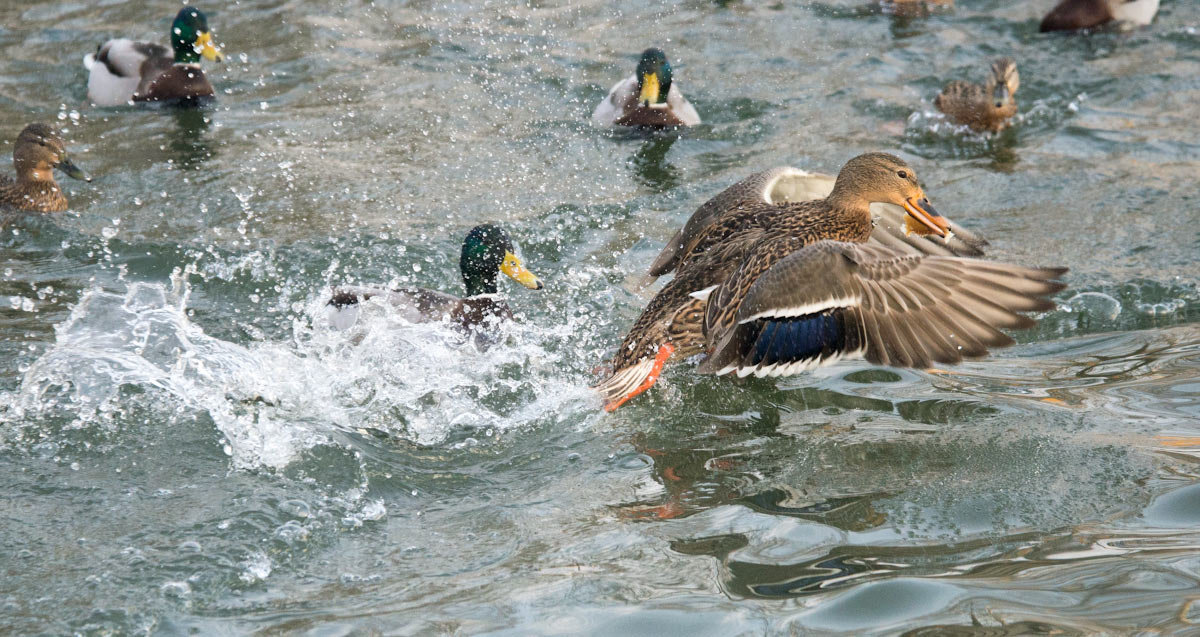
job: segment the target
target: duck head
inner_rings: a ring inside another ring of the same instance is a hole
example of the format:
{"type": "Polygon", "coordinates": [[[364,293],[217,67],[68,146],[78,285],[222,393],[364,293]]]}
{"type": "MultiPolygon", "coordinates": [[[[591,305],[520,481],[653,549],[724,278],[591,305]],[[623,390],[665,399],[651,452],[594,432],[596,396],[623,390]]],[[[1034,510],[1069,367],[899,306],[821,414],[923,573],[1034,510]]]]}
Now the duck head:
{"type": "Polygon", "coordinates": [[[502,273],[530,289],[542,289],[543,285],[540,279],[525,268],[521,260],[516,254],[511,240],[505,231],[492,224],[483,224],[472,229],[464,240],[460,261],[460,267],[468,296],[476,296],[482,294],[493,294],[497,292],[496,280],[498,273],[502,273]]]}
{"type": "Polygon", "coordinates": [[[672,69],[663,51],[657,48],[649,48],[643,52],[637,67],[636,74],[638,85],[639,103],[649,107],[661,106],[665,108],[672,80],[672,69]]]}
{"type": "Polygon", "coordinates": [[[1012,104],[1016,92],[1019,87],[1019,75],[1015,62],[1009,58],[999,58],[991,64],[991,75],[988,81],[988,85],[992,96],[993,104],[996,109],[1002,109],[1012,104]]]}
{"type": "Polygon", "coordinates": [[[204,13],[192,6],[185,6],[177,15],[171,27],[171,40],[177,63],[198,63],[201,57],[210,61],[217,62],[223,61],[223,55],[215,45],[204,13]]]}
{"type": "Polygon", "coordinates": [[[70,177],[90,182],[91,178],[71,161],[63,141],[57,131],[49,125],[41,123],[34,123],[25,127],[19,135],[13,152],[14,164],[19,179],[23,181],[53,181],[52,168],[58,168],[70,177]]]}
{"type": "Polygon", "coordinates": [[[908,214],[905,232],[915,232],[919,234],[935,234],[944,238],[948,235],[949,224],[930,203],[919,183],[914,169],[898,157],[887,153],[866,153],[849,160],[839,173],[829,199],[838,203],[868,209],[871,203],[889,203],[902,207],[908,214]]]}

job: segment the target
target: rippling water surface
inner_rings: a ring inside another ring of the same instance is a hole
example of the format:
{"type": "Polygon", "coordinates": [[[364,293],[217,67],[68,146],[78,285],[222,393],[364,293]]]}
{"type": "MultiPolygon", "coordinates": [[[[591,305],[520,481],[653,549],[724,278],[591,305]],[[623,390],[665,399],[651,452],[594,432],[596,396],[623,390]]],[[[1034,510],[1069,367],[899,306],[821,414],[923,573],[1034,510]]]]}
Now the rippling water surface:
{"type": "Polygon", "coordinates": [[[208,111],[180,113],[86,106],[82,55],[112,35],[162,40],[178,3],[8,2],[0,8],[0,132],[5,150],[28,121],[57,121],[94,183],[66,181],[70,213],[10,219],[0,245],[0,633],[245,633],[756,634],[767,632],[1070,634],[1193,631],[1200,622],[1200,229],[1200,7],[1167,0],[1153,26],[1129,33],[1042,37],[1035,28],[1050,1],[974,1],[922,18],[896,17],[853,1],[830,3],[463,3],[243,0],[204,7],[230,60],[211,72],[220,102],[208,111]],[[592,373],[645,303],[628,285],[700,202],[747,173],[781,164],[834,172],[848,157],[873,148],[898,152],[915,164],[939,210],[991,238],[994,258],[1072,268],[1058,308],[995,357],[934,371],[888,370],[856,362],[777,382],[714,380],[679,365],[649,394],[612,415],[599,413],[592,373]],[[374,307],[348,335],[329,329],[322,298],[336,282],[411,283],[458,291],[457,251],[465,230],[485,220],[504,224],[548,287],[537,293],[502,283],[520,319],[484,352],[442,327],[414,325],[374,307]],[[683,135],[610,135],[586,122],[591,108],[648,44],[662,45],[706,124],[683,135]],[[946,80],[981,78],[990,57],[1007,54],[1019,61],[1021,117],[1013,129],[990,139],[955,130],[930,107],[946,80]]]}

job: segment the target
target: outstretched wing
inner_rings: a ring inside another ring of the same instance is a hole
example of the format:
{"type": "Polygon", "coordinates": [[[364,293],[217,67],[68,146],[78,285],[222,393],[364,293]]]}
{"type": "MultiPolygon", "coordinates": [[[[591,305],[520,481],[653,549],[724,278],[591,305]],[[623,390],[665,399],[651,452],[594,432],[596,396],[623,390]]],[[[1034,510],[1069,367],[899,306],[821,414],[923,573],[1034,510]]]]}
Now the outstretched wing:
{"type": "Polygon", "coordinates": [[[1010,345],[1014,341],[1000,329],[1022,329],[1034,326],[1035,321],[1019,312],[1043,311],[1055,307],[1048,297],[1066,286],[1055,280],[1067,271],[1063,268],[1033,268],[954,257],[910,254],[879,246],[821,241],[795,252],[775,263],[751,284],[738,305],[733,326],[709,336],[715,347],[700,369],[710,373],[769,376],[793,374],[843,358],[861,357],[876,364],[918,368],[987,354],[988,348],[1010,345]]]}
{"type": "Polygon", "coordinates": [[[905,233],[907,213],[900,206],[884,203],[874,203],[870,207],[875,225],[868,242],[903,252],[942,256],[980,257],[984,255],[984,249],[988,244],[985,238],[949,220],[950,236],[944,239],[931,234],[925,235],[905,233]]]}

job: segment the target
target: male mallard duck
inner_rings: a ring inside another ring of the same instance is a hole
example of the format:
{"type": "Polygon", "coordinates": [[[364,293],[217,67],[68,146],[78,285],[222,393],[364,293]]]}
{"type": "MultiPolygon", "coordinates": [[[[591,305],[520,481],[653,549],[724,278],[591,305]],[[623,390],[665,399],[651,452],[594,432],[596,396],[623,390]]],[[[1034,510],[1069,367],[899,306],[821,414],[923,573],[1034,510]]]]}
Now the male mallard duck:
{"type": "Polygon", "coordinates": [[[999,132],[1010,125],[1009,120],[1018,112],[1015,97],[1020,81],[1015,62],[1009,58],[999,58],[991,64],[989,77],[982,85],[959,81],[949,82],[934,100],[935,106],[957,124],[965,125],[977,132],[999,132]]]}
{"type": "Polygon", "coordinates": [[[90,182],[91,178],[72,162],[57,131],[48,125],[34,122],[25,127],[18,136],[13,153],[14,166],[17,176],[15,181],[10,177],[0,175],[0,206],[30,212],[60,212],[67,209],[68,201],[54,178],[52,168],[58,168],[70,177],[90,182]]]}
{"type": "Polygon", "coordinates": [[[438,291],[421,288],[406,288],[390,289],[352,286],[336,288],[327,306],[331,308],[331,323],[340,329],[348,328],[356,318],[359,303],[375,297],[381,297],[400,311],[400,315],[410,322],[433,322],[447,319],[464,330],[472,331],[494,321],[512,319],[512,313],[505,301],[497,295],[497,273],[503,273],[528,288],[541,290],[543,285],[539,278],[527,270],[514,252],[514,247],[507,233],[495,225],[483,224],[472,229],[464,240],[460,260],[460,270],[468,295],[463,298],[438,291]]]}
{"type": "Polygon", "coordinates": [[[699,115],[673,82],[672,69],[663,51],[657,48],[651,48],[644,51],[637,66],[636,73],[614,85],[605,99],[597,106],[592,115],[592,120],[599,124],[609,126],[615,125],[659,128],[697,125],[701,123],[699,115]]]}
{"type": "Polygon", "coordinates": [[[213,43],[206,16],[195,7],[185,6],[177,15],[171,27],[170,38],[174,53],[156,43],[134,41],[122,38],[110,40],[98,47],[96,53],[85,56],[84,65],[89,70],[88,97],[95,104],[101,106],[116,106],[134,102],[158,102],[174,104],[192,103],[214,96],[214,90],[199,64],[201,57],[216,62],[222,61],[223,56],[213,43]]]}
{"type": "Polygon", "coordinates": [[[1053,280],[1066,270],[1054,268],[1030,268],[920,252],[919,245],[901,249],[873,243],[871,203],[891,203],[907,211],[906,231],[947,236],[951,225],[929,204],[912,168],[892,154],[868,153],[850,160],[840,172],[829,195],[823,199],[778,203],[750,202],[728,211],[698,233],[675,263],[676,275],[652,300],[624,340],[613,360],[614,373],[598,387],[610,411],[652,386],[668,359],[707,353],[701,372],[775,375],[795,373],[843,358],[863,358],[878,364],[917,367],[960,361],[964,356],[983,356],[989,348],[1013,343],[999,328],[1024,328],[1034,323],[1016,312],[1048,309],[1054,305],[1045,297],[1065,287],[1053,280]]]}
{"type": "Polygon", "coordinates": [[[1040,32],[1079,30],[1097,27],[1112,22],[1138,26],[1150,25],[1158,9],[1159,0],[1061,0],[1044,18],[1040,25],[1040,32]]]}

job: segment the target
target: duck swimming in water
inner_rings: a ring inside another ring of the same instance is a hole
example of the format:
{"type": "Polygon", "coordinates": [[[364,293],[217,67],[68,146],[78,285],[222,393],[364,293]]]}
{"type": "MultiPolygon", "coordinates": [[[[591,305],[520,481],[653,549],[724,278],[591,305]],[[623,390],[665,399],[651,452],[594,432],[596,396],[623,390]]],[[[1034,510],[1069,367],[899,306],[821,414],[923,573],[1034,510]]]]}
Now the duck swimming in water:
{"type": "Polygon", "coordinates": [[[91,178],[72,162],[61,137],[55,129],[43,123],[33,123],[25,127],[19,135],[12,156],[17,179],[0,175],[0,207],[15,210],[33,212],[62,212],[68,208],[68,201],[54,177],[53,169],[57,168],[72,178],[91,182],[91,178]]]}
{"type": "Polygon", "coordinates": [[[991,63],[989,76],[982,85],[959,81],[950,82],[934,100],[934,105],[956,124],[965,125],[977,132],[999,132],[1010,125],[1010,121],[1017,111],[1016,95],[1020,80],[1015,62],[1009,58],[1000,58],[991,63]]]}
{"type": "Polygon", "coordinates": [[[1111,23],[1130,26],[1144,26],[1151,23],[1159,7],[1159,0],[1061,0],[1043,19],[1040,25],[1040,32],[1063,31],[1070,31],[1095,28],[1111,23]]]}
{"type": "Polygon", "coordinates": [[[205,14],[193,7],[187,6],[180,10],[172,24],[170,38],[173,51],[159,44],[121,38],[110,40],[99,46],[96,52],[85,57],[84,64],[89,71],[88,98],[97,106],[120,106],[131,102],[144,103],[153,102],[174,105],[192,105],[211,99],[215,91],[199,65],[201,58],[220,63],[224,57],[214,43],[205,14]]]}
{"type": "Polygon", "coordinates": [[[1046,297],[1065,287],[1055,280],[1065,268],[1029,268],[869,243],[873,232],[871,203],[895,204],[906,212],[906,231],[946,237],[951,226],[928,202],[912,168],[896,156],[870,152],[846,162],[827,198],[773,204],[754,201],[725,210],[682,242],[673,263],[676,276],[652,299],[618,349],[612,362],[613,374],[597,387],[611,411],[653,385],[667,361],[706,353],[699,371],[716,374],[779,375],[796,373],[845,358],[862,358],[879,364],[924,368],[934,362],[952,363],[1013,342],[997,328],[1026,328],[1034,322],[1018,312],[1044,310],[1054,306],[1046,297]]]}
{"type": "Polygon", "coordinates": [[[493,224],[483,224],[472,229],[463,242],[460,260],[460,269],[467,296],[461,297],[434,290],[414,287],[393,289],[355,286],[337,287],[327,305],[330,310],[330,323],[343,330],[354,324],[360,303],[378,297],[393,306],[405,320],[416,323],[447,320],[463,330],[474,331],[513,317],[512,310],[498,293],[497,276],[502,273],[528,288],[538,290],[543,288],[542,281],[525,268],[506,232],[493,224]]]}
{"type": "Polygon", "coordinates": [[[659,128],[694,126],[701,123],[699,115],[674,82],[672,68],[663,51],[657,48],[650,48],[643,52],[634,74],[614,85],[605,99],[597,106],[592,115],[592,120],[598,124],[608,126],[625,126],[659,128]]]}

